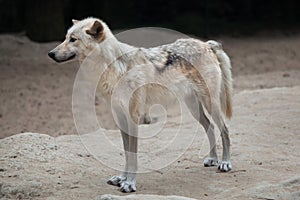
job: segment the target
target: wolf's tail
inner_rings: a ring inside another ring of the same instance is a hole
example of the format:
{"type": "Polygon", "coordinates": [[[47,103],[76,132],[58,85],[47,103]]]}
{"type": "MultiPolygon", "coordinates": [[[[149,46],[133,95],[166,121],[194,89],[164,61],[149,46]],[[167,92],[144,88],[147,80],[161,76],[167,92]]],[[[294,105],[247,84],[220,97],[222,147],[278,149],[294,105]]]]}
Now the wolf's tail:
{"type": "Polygon", "coordinates": [[[211,40],[206,42],[211,48],[217,57],[218,61],[219,61],[221,70],[222,72],[222,85],[220,99],[221,104],[221,108],[224,114],[229,118],[232,116],[232,93],[233,87],[232,83],[231,64],[230,59],[227,54],[223,51],[222,46],[221,44],[215,41],[211,40]]]}

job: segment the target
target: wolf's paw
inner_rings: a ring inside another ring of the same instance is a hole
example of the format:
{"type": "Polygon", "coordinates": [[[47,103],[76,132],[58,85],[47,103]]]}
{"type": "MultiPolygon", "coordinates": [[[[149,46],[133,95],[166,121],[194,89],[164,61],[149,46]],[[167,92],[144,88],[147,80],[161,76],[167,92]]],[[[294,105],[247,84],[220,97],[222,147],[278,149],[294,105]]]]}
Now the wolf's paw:
{"type": "Polygon", "coordinates": [[[231,170],[232,169],[232,165],[230,161],[221,161],[220,166],[219,164],[218,170],[221,172],[227,172],[231,170]]]}
{"type": "Polygon", "coordinates": [[[121,183],[126,180],[126,177],[118,176],[114,176],[108,180],[107,183],[111,185],[117,186],[121,186],[121,183]]]}
{"type": "Polygon", "coordinates": [[[136,183],[135,179],[131,180],[126,180],[121,183],[120,190],[121,191],[125,193],[134,192],[136,191],[136,183]]]}
{"type": "Polygon", "coordinates": [[[203,162],[205,168],[206,167],[217,166],[218,162],[218,159],[216,158],[210,157],[206,157],[208,158],[205,158],[203,162]]]}

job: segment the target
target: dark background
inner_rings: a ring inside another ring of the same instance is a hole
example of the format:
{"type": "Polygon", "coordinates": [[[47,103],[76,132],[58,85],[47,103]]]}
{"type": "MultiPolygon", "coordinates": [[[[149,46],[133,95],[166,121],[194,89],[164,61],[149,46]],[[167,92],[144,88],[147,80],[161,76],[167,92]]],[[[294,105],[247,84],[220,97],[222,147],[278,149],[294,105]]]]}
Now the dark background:
{"type": "Polygon", "coordinates": [[[135,0],[126,1],[122,0],[49,0],[0,0],[0,33],[25,32],[28,37],[33,40],[43,42],[63,39],[66,30],[71,24],[71,18],[80,19],[90,16],[101,18],[113,29],[124,29],[148,26],[155,26],[169,28],[182,32],[186,34],[191,34],[202,37],[207,37],[215,35],[224,35],[239,36],[250,35],[262,31],[297,31],[300,23],[299,0],[222,0],[153,0],[149,1],[135,0]]]}

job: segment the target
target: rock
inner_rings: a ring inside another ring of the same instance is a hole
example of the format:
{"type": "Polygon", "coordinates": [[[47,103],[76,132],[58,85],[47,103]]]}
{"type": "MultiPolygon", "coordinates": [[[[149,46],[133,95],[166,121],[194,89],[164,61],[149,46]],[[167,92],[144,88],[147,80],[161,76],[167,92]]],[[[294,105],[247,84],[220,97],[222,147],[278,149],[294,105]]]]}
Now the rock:
{"type": "Polygon", "coordinates": [[[137,194],[130,195],[124,196],[113,195],[109,194],[104,194],[106,195],[102,195],[94,199],[97,200],[155,200],[153,199],[158,200],[197,200],[195,199],[179,196],[171,196],[155,195],[137,194]]]}

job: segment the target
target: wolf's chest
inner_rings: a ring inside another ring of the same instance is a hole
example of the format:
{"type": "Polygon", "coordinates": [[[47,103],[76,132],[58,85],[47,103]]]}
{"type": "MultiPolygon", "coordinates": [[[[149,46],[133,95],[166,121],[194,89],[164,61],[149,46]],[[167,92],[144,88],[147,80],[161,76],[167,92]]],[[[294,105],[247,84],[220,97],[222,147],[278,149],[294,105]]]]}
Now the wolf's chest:
{"type": "Polygon", "coordinates": [[[112,70],[105,70],[100,76],[97,89],[97,92],[99,92],[101,96],[106,97],[106,98],[111,96],[113,93],[114,89],[120,78],[116,73],[112,72],[112,70]]]}

